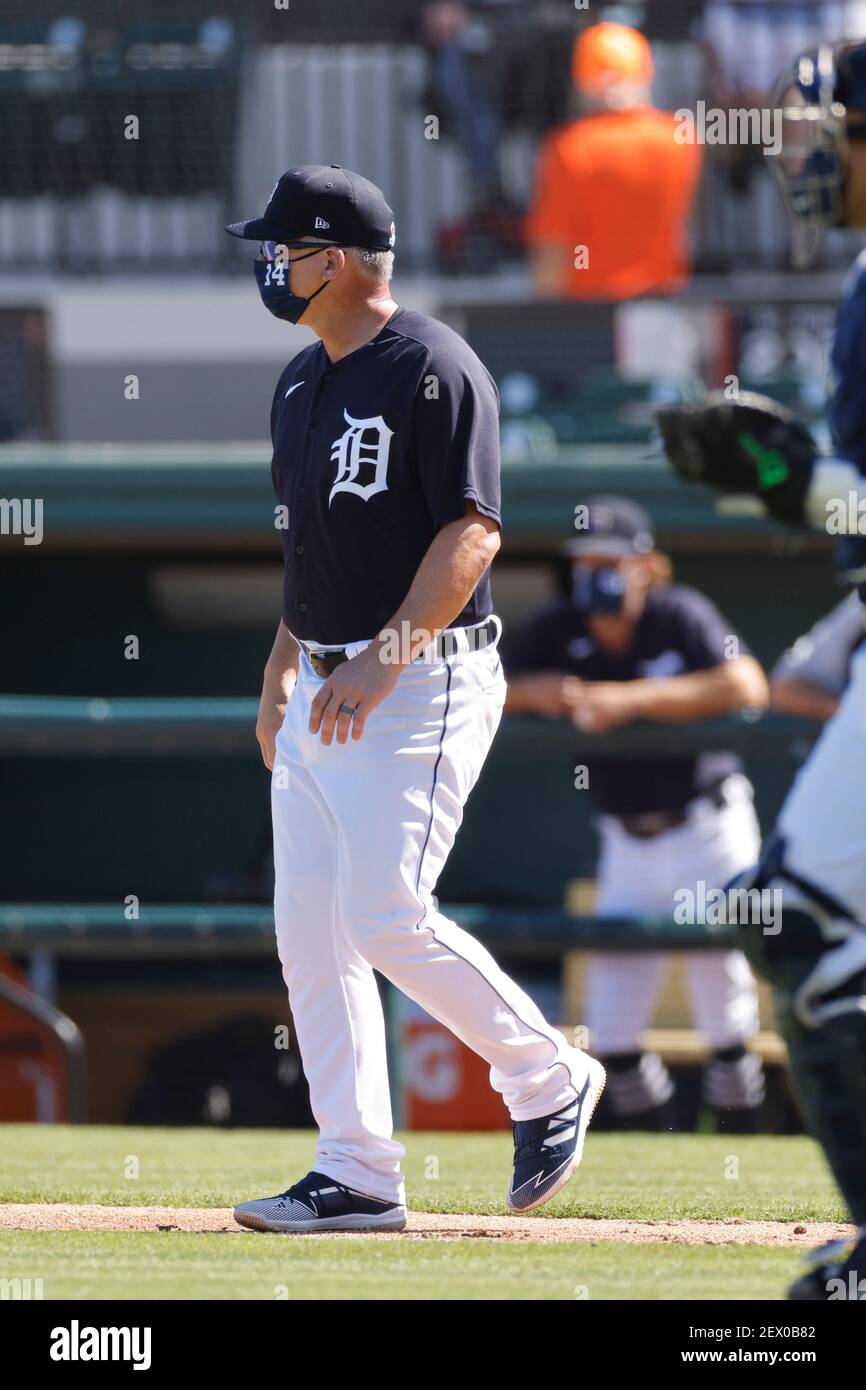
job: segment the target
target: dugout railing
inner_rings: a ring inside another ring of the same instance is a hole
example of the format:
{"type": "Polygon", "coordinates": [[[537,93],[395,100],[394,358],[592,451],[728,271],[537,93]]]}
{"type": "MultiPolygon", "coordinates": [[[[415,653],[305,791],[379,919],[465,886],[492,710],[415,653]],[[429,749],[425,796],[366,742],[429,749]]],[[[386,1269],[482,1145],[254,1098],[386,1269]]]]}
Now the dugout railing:
{"type": "MultiPolygon", "coordinates": [[[[8,903],[0,906],[0,950],[28,962],[39,958],[42,967],[70,960],[128,961],[229,960],[271,960],[275,952],[272,909],[250,904],[165,904],[141,907],[132,918],[121,904],[8,903]]],[[[505,960],[559,961],[568,950],[726,950],[733,944],[733,929],[725,925],[708,930],[701,923],[678,923],[666,918],[582,918],[558,909],[487,907],[483,905],[442,904],[442,910],[505,960]]],[[[88,1075],[84,1039],[75,1021],[38,992],[15,983],[0,972],[0,1000],[45,1027],[62,1056],[66,1086],[66,1112],[71,1123],[87,1122],[88,1075]]],[[[760,1041],[763,1055],[777,1061],[781,1048],[772,1034],[761,1034],[760,1041]]],[[[669,1056],[676,1048],[676,1035],[653,1038],[669,1056]]],[[[394,988],[384,982],[387,1015],[393,1019],[394,988]]],[[[689,1034],[688,1047],[680,1050],[693,1056],[696,1044],[689,1034]]]]}
{"type": "MultiPolygon", "coordinates": [[[[79,961],[162,962],[166,968],[179,961],[274,961],[273,912],[266,903],[141,901],[137,899],[109,902],[18,901],[0,904],[0,951],[38,967],[31,977],[53,978],[64,963],[79,961]]],[[[164,763],[182,750],[186,756],[231,758],[252,743],[256,700],[95,700],[0,697],[0,755],[52,765],[72,750],[85,753],[93,765],[135,752],[164,763]]],[[[559,902],[456,902],[443,899],[443,910],[506,961],[560,963],[570,952],[600,949],[688,951],[730,949],[733,928],[663,917],[600,919],[568,909],[559,902]]],[[[535,719],[506,719],[500,741],[512,766],[511,786],[532,758],[553,761],[566,772],[575,760],[630,756],[637,761],[664,751],[680,756],[693,747],[734,746],[748,758],[750,751],[787,769],[808,750],[816,728],[797,720],[771,716],[710,721],[687,728],[640,726],[597,737],[535,719]]],[[[64,1057],[70,1119],[85,1118],[87,1077],[81,1035],[75,1023],[49,999],[5,981],[0,998],[48,1026],[64,1057]]],[[[762,1035],[762,1052],[777,1059],[781,1048],[771,1035],[762,1035]]],[[[483,796],[480,808],[470,799],[469,810],[484,818],[483,796]]],[[[523,847],[530,861],[535,849],[531,837],[523,847]]],[[[502,797],[495,780],[487,795],[502,797]]],[[[158,839],[161,825],[153,823],[153,836],[158,839]]],[[[677,1041],[666,1038],[665,1050],[677,1041]]]]}

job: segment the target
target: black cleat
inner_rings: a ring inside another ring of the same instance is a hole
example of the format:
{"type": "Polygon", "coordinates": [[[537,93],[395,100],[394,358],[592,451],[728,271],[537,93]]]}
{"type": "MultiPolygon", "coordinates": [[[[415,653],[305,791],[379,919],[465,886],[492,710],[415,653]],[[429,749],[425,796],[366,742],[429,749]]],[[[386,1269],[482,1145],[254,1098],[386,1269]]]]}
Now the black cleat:
{"type": "Polygon", "coordinates": [[[402,1230],[406,1224],[407,1214],[405,1206],[362,1194],[316,1171],[312,1172],[279,1196],[245,1202],[234,1209],[234,1217],[238,1224],[257,1231],[287,1233],[306,1233],[322,1231],[402,1230]]]}

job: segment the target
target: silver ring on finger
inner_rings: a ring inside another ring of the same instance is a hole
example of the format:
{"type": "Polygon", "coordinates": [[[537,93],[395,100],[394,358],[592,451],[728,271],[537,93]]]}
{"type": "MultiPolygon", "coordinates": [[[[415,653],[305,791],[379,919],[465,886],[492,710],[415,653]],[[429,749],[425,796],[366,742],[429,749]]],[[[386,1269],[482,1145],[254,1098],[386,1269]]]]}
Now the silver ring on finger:
{"type": "Polygon", "coordinates": [[[350,716],[354,716],[356,709],[355,707],[351,707],[346,704],[341,704],[339,707],[338,713],[344,713],[350,716]]]}

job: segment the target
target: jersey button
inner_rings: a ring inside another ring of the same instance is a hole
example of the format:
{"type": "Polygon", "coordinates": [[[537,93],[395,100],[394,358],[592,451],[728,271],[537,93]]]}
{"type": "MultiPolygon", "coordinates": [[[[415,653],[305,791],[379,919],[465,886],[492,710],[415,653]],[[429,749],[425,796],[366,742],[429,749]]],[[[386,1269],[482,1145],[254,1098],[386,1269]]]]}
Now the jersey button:
{"type": "Polygon", "coordinates": [[[296,554],[301,555],[304,553],[304,548],[301,544],[296,547],[296,554]]]}
{"type": "Polygon", "coordinates": [[[297,494],[299,497],[304,495],[305,489],[301,486],[298,490],[298,494],[297,494]]]}
{"type": "Polygon", "coordinates": [[[304,603],[299,603],[298,608],[299,606],[299,611],[303,612],[307,612],[307,605],[304,603]]]}
{"type": "Polygon", "coordinates": [[[315,429],[311,427],[308,431],[308,437],[313,437],[315,434],[315,429]]]}

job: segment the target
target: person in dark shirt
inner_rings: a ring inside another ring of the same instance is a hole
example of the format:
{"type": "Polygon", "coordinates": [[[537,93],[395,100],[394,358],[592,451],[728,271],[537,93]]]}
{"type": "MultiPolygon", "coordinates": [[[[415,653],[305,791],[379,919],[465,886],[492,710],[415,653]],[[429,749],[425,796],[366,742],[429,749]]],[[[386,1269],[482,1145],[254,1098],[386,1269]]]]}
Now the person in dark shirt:
{"type": "Polygon", "coordinates": [[[227,232],[260,245],[251,266],[263,305],[275,318],[311,327],[317,340],[294,357],[279,378],[271,409],[272,473],[284,565],[282,614],[263,678],[256,735],[272,780],[276,939],[318,1131],[314,1168],[280,1194],[241,1203],[234,1211],[239,1225],[272,1232],[402,1229],[407,1219],[402,1143],[393,1134],[385,1024],[377,971],[483,1057],[513,1121],[514,1164],[506,1201],[513,1213],[537,1209],[566,1184],[580,1163],[587,1126],[604,1084],[604,1069],[549,1024],[533,1000],[498,966],[488,951],[440,909],[434,891],[500,720],[506,694],[488,571],[500,543],[499,397],[492,376],[466,342],[445,324],[396,303],[389,289],[397,225],[382,191],[363,176],[335,165],[300,165],[279,177],[263,215],[228,225],[227,232]]]}
{"type": "MultiPolygon", "coordinates": [[[[505,643],[503,657],[509,682],[506,710],[569,719],[586,732],[601,733],[641,719],[677,724],[767,705],[768,689],[763,671],[717,608],[698,591],[671,583],[670,563],[654,549],[651,522],[642,509],[620,498],[595,498],[575,514],[584,524],[566,548],[573,562],[571,594],[544,607],[505,643]]],[[[712,750],[675,758],[594,760],[588,768],[588,788],[597,816],[601,847],[596,915],[613,917],[673,914],[678,891],[720,888],[755,861],[761,842],[751,787],[733,750],[712,750]]],[[[656,1128],[670,1125],[673,1083],[660,1057],[641,1050],[640,1034],[649,1026],[667,965],[666,954],[617,952],[594,955],[586,979],[586,1018],[595,1051],[608,1068],[608,1090],[614,1111],[628,1124],[656,1128]]],[[[740,951],[686,953],[686,970],[695,1022],[713,1053],[704,1075],[704,1098],[719,1111],[753,1112],[764,1097],[760,1062],[745,1046],[758,1027],[756,987],[749,966],[740,951]]]]}

